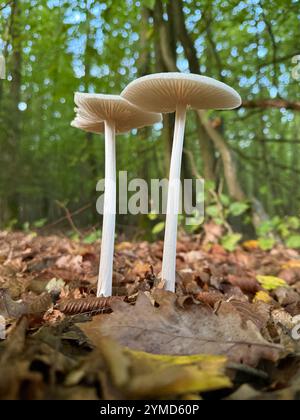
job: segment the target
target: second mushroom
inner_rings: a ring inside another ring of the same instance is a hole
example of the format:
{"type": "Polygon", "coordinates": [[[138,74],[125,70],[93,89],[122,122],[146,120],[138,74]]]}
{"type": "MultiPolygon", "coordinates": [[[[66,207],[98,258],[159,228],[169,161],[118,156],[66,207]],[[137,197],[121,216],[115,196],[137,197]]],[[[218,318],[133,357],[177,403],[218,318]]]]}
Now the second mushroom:
{"type": "Polygon", "coordinates": [[[150,112],[171,113],[176,112],[175,128],[170,170],[166,225],[162,272],[162,278],[166,283],[166,289],[175,292],[176,266],[176,251],[179,207],[180,201],[180,180],[186,118],[186,114],[188,107],[198,110],[213,109],[233,109],[241,106],[241,98],[235,90],[223,83],[208,77],[193,74],[171,73],[161,73],[142,77],[130,83],[121,95],[121,96],[142,109],[150,112]]]}
{"type": "Polygon", "coordinates": [[[115,224],[116,216],[116,147],[115,138],[116,134],[122,134],[130,131],[133,129],[152,125],[161,121],[161,114],[143,111],[139,109],[120,96],[98,94],[76,93],[75,98],[77,116],[71,126],[90,132],[99,133],[105,132],[105,187],[102,238],[100,263],[97,296],[103,296],[107,297],[112,295],[113,258],[114,252],[115,224]]]}

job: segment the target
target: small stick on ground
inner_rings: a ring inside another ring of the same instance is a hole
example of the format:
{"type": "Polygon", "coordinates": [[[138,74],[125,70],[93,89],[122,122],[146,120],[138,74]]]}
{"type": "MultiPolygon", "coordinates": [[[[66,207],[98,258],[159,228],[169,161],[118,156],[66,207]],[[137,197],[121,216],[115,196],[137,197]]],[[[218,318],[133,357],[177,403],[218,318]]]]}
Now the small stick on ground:
{"type": "Polygon", "coordinates": [[[66,218],[68,221],[73,230],[81,237],[82,237],[82,235],[78,228],[76,226],[72,218],[72,215],[68,208],[62,203],[58,201],[56,201],[56,202],[60,208],[61,208],[65,211],[66,215],[66,218]]]}

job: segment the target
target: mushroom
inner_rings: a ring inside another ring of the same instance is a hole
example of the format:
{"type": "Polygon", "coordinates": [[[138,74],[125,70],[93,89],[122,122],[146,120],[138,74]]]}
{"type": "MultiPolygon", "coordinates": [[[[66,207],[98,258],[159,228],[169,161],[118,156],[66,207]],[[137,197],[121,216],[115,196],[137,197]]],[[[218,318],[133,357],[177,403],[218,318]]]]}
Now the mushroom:
{"type": "Polygon", "coordinates": [[[145,112],[139,109],[120,96],[97,94],[75,93],[75,99],[77,116],[71,124],[72,126],[89,132],[100,133],[105,133],[105,187],[102,238],[100,263],[97,296],[112,296],[112,290],[113,260],[114,248],[115,227],[116,209],[116,154],[115,135],[128,132],[135,128],[139,128],[161,122],[162,118],[161,114],[145,112]]]}
{"type": "Polygon", "coordinates": [[[176,251],[179,207],[180,201],[180,181],[181,167],[187,109],[190,108],[197,110],[212,109],[217,109],[221,110],[238,108],[241,104],[241,98],[235,90],[223,83],[208,77],[193,74],[171,73],[162,73],[145,76],[134,81],[127,86],[121,95],[130,102],[144,110],[151,112],[171,113],[176,112],[176,119],[170,173],[164,249],[163,257],[162,278],[165,282],[166,289],[175,292],[176,264],[176,251]]]}

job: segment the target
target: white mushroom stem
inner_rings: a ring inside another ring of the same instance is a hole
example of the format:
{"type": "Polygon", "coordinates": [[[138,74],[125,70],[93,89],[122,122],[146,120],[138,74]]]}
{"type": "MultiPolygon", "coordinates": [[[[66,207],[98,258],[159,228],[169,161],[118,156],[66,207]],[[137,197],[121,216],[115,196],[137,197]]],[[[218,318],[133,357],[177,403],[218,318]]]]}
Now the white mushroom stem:
{"type": "Polygon", "coordinates": [[[116,213],[116,158],[115,123],[113,122],[105,122],[105,191],[104,200],[103,223],[102,236],[101,253],[99,274],[97,295],[98,297],[102,296],[107,297],[112,295],[113,260],[114,254],[115,229],[116,213]]]}
{"type": "Polygon", "coordinates": [[[181,169],[184,138],[186,118],[186,113],[187,107],[182,105],[177,106],[174,136],[169,181],[169,185],[167,211],[165,236],[162,271],[162,278],[165,282],[165,288],[170,291],[175,292],[176,271],[176,250],[177,242],[178,220],[181,186],[181,169]]]}

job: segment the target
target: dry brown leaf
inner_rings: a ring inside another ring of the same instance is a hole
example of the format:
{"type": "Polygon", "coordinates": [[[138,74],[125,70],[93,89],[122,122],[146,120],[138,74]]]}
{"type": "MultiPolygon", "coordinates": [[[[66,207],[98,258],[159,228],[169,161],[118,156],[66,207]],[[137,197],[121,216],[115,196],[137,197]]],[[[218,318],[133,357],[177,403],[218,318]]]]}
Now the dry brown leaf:
{"type": "Polygon", "coordinates": [[[240,288],[243,292],[256,294],[261,288],[259,284],[255,278],[244,277],[240,277],[235,275],[229,275],[228,278],[229,283],[240,288]]]}
{"type": "Polygon", "coordinates": [[[113,306],[114,313],[106,316],[95,317],[92,322],[79,326],[95,345],[103,336],[107,336],[130,348],[156,354],[190,355],[195,354],[208,354],[225,355],[233,361],[250,365],[255,367],[261,359],[276,361],[279,357],[279,350],[277,346],[271,344],[264,340],[259,331],[252,321],[244,321],[238,312],[230,304],[222,303],[217,315],[207,308],[199,305],[192,305],[184,309],[179,308],[175,302],[176,296],[170,293],[162,291],[156,291],[155,300],[160,304],[158,308],[154,307],[144,294],[140,295],[134,307],[122,302],[116,302],[113,306]]]}
{"type": "Polygon", "coordinates": [[[221,294],[221,293],[217,291],[212,290],[208,292],[201,292],[197,294],[196,299],[205,304],[212,307],[212,309],[215,305],[217,303],[223,300],[225,300],[225,296],[221,294]]]}
{"type": "Polygon", "coordinates": [[[210,222],[205,224],[204,227],[205,236],[204,237],[204,244],[213,243],[215,243],[219,241],[219,240],[222,236],[224,230],[223,226],[219,225],[218,225],[212,221],[210,222]]]}
{"type": "Polygon", "coordinates": [[[57,260],[55,265],[60,269],[69,269],[74,272],[81,273],[82,269],[83,257],[80,255],[74,255],[76,256],[70,255],[66,255],[61,257],[57,260]]]}
{"type": "Polygon", "coordinates": [[[16,319],[29,312],[29,304],[24,302],[17,302],[11,299],[10,295],[8,291],[4,289],[0,289],[0,316],[2,316],[7,319],[9,318],[16,319]]]}

